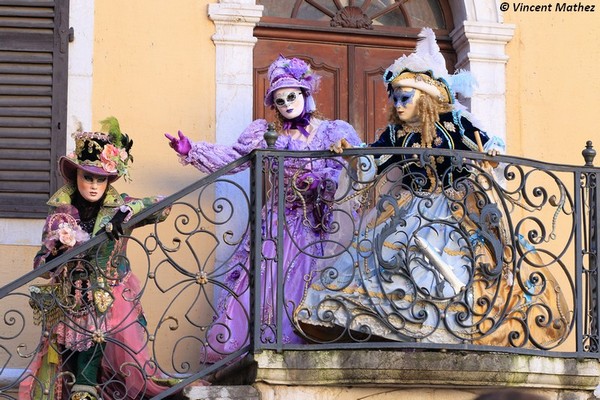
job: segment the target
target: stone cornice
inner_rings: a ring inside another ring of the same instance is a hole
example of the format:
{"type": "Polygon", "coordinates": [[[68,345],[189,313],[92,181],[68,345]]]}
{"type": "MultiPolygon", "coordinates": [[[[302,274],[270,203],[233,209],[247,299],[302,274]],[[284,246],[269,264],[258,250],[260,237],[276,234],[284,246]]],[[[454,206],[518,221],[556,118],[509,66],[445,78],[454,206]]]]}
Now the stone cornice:
{"type": "Polygon", "coordinates": [[[281,353],[270,351],[264,351],[255,355],[258,369],[256,381],[271,384],[296,385],[325,385],[329,386],[348,385],[382,385],[389,386],[406,385],[422,387],[485,388],[506,386],[574,391],[593,391],[598,384],[600,372],[598,360],[548,357],[492,353],[456,352],[358,350],[327,350],[325,351],[285,351],[281,353]]]}

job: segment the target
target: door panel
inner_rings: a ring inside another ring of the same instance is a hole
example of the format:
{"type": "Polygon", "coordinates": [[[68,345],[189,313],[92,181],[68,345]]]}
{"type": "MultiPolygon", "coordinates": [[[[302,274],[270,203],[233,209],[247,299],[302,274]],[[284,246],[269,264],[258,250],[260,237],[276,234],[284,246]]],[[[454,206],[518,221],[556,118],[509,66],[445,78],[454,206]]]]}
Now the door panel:
{"type": "Polygon", "coordinates": [[[259,40],[254,49],[254,118],[264,118],[270,122],[274,120],[275,111],[264,106],[264,96],[268,87],[267,74],[269,65],[281,54],[288,58],[294,57],[302,59],[310,64],[313,70],[318,72],[321,76],[320,89],[314,96],[317,105],[317,109],[326,119],[339,119],[348,121],[348,66],[347,47],[342,44],[332,44],[299,42],[276,40],[259,40]]]}
{"type": "Polygon", "coordinates": [[[388,124],[387,97],[386,89],[382,79],[383,72],[394,60],[410,50],[379,48],[356,47],[354,53],[352,76],[352,88],[350,98],[350,122],[361,136],[366,143],[371,143],[379,136],[375,131],[384,127],[388,124]]]}
{"type": "MultiPolygon", "coordinates": [[[[264,96],[268,83],[266,77],[269,65],[281,54],[288,58],[295,57],[305,60],[322,76],[320,90],[314,95],[318,110],[326,119],[342,119],[353,125],[361,139],[366,143],[372,143],[379,135],[378,133],[388,125],[387,94],[382,79],[383,71],[398,58],[414,51],[417,38],[398,40],[395,46],[378,46],[373,43],[364,44],[350,41],[344,43],[331,41],[326,43],[314,41],[312,37],[299,40],[292,38],[285,40],[268,37],[258,38],[254,51],[254,118],[264,118],[270,121],[274,120],[274,112],[263,105],[264,96]]],[[[443,41],[438,41],[448,69],[451,73],[457,58],[448,39],[443,41]]]]}

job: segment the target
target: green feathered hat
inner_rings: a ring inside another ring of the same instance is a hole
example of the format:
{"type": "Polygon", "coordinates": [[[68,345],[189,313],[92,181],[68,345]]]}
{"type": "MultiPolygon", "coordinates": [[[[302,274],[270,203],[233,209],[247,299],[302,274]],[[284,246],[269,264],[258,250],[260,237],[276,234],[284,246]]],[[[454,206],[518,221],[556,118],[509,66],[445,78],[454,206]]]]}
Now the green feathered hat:
{"type": "Polygon", "coordinates": [[[112,116],[100,121],[103,132],[88,132],[76,131],[72,136],[75,142],[75,148],[74,152],[66,156],[61,157],[59,161],[59,168],[62,175],[67,181],[76,182],[77,169],[81,169],[95,175],[107,176],[110,184],[121,177],[129,180],[129,165],[134,161],[130,153],[133,142],[126,134],[121,132],[118,120],[112,116]]]}

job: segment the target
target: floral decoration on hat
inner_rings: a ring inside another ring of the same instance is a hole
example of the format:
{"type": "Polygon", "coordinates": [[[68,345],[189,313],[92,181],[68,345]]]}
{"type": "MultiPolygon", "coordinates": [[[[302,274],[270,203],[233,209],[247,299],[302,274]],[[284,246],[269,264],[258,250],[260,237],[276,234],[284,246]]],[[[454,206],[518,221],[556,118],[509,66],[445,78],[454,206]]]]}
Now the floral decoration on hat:
{"type": "Polygon", "coordinates": [[[75,141],[75,148],[74,152],[60,159],[59,164],[61,172],[64,178],[72,182],[76,181],[76,170],[81,169],[96,175],[108,176],[110,183],[123,176],[127,181],[129,177],[129,164],[134,161],[130,151],[134,142],[127,135],[121,132],[118,120],[114,117],[109,117],[101,121],[103,132],[87,132],[77,131],[72,135],[75,141]]]}

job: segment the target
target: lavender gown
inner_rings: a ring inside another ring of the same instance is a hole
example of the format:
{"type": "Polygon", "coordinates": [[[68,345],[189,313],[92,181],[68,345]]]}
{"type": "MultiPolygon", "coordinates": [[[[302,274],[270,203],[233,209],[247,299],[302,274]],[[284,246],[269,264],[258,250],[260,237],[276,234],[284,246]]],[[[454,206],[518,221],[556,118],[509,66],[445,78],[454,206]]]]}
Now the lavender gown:
{"type": "MultiPolygon", "coordinates": [[[[274,241],[267,241],[263,247],[263,256],[266,260],[261,264],[261,317],[254,320],[261,325],[261,342],[272,343],[276,337],[276,290],[277,268],[283,268],[284,313],[282,319],[282,335],[284,343],[301,343],[305,341],[294,331],[294,311],[302,299],[305,279],[315,267],[316,257],[322,255],[322,241],[328,236],[322,225],[327,226],[327,205],[313,201],[318,197],[332,199],[336,189],[338,177],[343,167],[343,159],[312,159],[289,158],[284,161],[285,203],[285,216],[283,238],[283,260],[279,265],[271,257],[276,255],[274,241]],[[299,177],[307,173],[321,185],[311,185],[306,180],[298,181],[299,177]],[[297,188],[309,188],[300,195],[291,189],[293,181],[297,183],[297,188]]],[[[214,362],[246,345],[249,338],[249,265],[250,243],[247,233],[237,250],[230,259],[224,283],[226,287],[218,295],[215,318],[207,333],[206,362],[214,362]]],[[[267,148],[263,136],[267,129],[267,121],[260,119],[252,122],[240,136],[235,144],[228,146],[204,142],[193,142],[191,152],[182,160],[183,164],[190,164],[206,174],[212,172],[258,148],[267,148]]],[[[361,142],[352,126],[343,121],[321,121],[309,143],[284,135],[279,136],[274,148],[281,150],[328,150],[333,143],[344,137],[354,147],[361,142]]],[[[265,204],[273,206],[264,207],[262,213],[262,236],[276,239],[277,223],[277,206],[268,197],[265,204]]],[[[246,163],[236,171],[247,168],[246,163]]],[[[271,193],[278,192],[274,187],[271,193]]]]}

